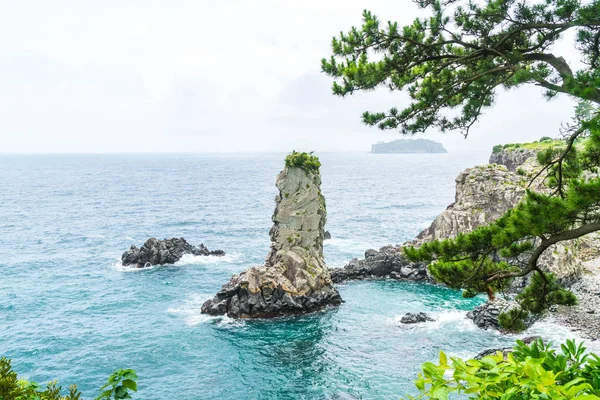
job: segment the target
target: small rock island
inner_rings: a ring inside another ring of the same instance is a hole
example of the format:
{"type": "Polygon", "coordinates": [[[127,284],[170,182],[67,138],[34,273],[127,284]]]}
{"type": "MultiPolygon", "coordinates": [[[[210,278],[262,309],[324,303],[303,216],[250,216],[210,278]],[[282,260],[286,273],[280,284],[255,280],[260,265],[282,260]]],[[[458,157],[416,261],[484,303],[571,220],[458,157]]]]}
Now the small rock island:
{"type": "Polygon", "coordinates": [[[382,142],[372,145],[371,153],[382,154],[399,154],[422,153],[448,153],[441,143],[426,139],[399,139],[386,143],[382,142]]]}
{"type": "Polygon", "coordinates": [[[150,267],[156,265],[173,264],[181,259],[184,255],[189,254],[196,256],[222,256],[226,253],[222,250],[210,250],[203,244],[196,246],[189,243],[183,238],[175,238],[159,240],[155,238],[150,238],[139,248],[133,244],[122,256],[121,261],[123,266],[135,265],[138,268],[150,267]]]}
{"type": "Polygon", "coordinates": [[[277,177],[276,183],[279,193],[276,197],[276,206],[272,219],[274,223],[270,231],[271,249],[264,265],[250,268],[238,275],[234,275],[212,299],[206,301],[201,308],[202,313],[213,315],[225,315],[235,318],[266,318],[306,313],[320,310],[328,306],[338,305],[343,301],[333,285],[329,271],[324,261],[323,250],[324,230],[326,215],[325,199],[320,190],[321,180],[319,171],[320,163],[317,157],[310,154],[294,152],[287,156],[284,169],[277,177]]]}

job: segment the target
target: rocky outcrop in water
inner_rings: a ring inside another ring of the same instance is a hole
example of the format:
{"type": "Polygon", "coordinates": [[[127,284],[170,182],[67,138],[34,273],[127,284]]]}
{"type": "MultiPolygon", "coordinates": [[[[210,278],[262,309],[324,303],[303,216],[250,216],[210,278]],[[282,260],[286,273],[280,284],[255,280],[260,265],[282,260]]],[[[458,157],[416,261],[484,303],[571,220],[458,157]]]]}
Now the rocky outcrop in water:
{"type": "Polygon", "coordinates": [[[373,278],[387,278],[429,282],[431,279],[427,272],[426,264],[420,263],[412,263],[402,254],[400,248],[395,246],[385,246],[378,251],[373,249],[365,251],[365,258],[361,260],[355,258],[342,268],[331,269],[331,277],[334,283],[338,283],[349,280],[359,280],[373,278]]]}
{"type": "Polygon", "coordinates": [[[500,298],[493,301],[489,301],[477,307],[468,313],[467,314],[467,318],[471,319],[479,328],[486,329],[494,329],[498,330],[501,329],[498,321],[498,317],[501,313],[510,311],[512,309],[519,307],[517,303],[512,301],[508,301],[500,298]]]}
{"type": "Polygon", "coordinates": [[[201,309],[202,313],[213,315],[226,315],[237,318],[256,318],[273,317],[311,312],[322,309],[330,305],[338,305],[343,301],[334,287],[323,257],[324,228],[326,220],[326,211],[325,200],[320,189],[321,179],[318,171],[307,171],[301,167],[287,167],[278,175],[276,183],[279,193],[276,197],[276,208],[272,218],[274,223],[270,231],[271,249],[264,266],[250,268],[238,275],[233,276],[212,299],[205,302],[201,309]]]}
{"type": "MultiPolygon", "coordinates": [[[[477,307],[468,313],[467,314],[467,318],[471,319],[477,326],[483,329],[488,329],[503,330],[500,326],[498,318],[501,313],[505,313],[511,310],[519,307],[517,302],[500,298],[498,298],[492,301],[489,301],[477,307]]],[[[527,328],[535,322],[537,317],[531,314],[524,322],[527,328]]]]}
{"type": "Polygon", "coordinates": [[[435,321],[435,319],[427,314],[423,312],[418,312],[420,313],[408,313],[403,316],[400,321],[401,323],[406,324],[413,324],[425,322],[430,322],[435,321]]]}
{"type": "Polygon", "coordinates": [[[121,261],[124,266],[133,265],[139,268],[157,265],[172,264],[178,261],[186,254],[191,254],[197,256],[222,256],[226,253],[222,250],[217,250],[211,251],[202,244],[195,246],[189,243],[183,238],[175,238],[159,240],[155,238],[150,238],[139,248],[133,245],[121,256],[121,261]]]}

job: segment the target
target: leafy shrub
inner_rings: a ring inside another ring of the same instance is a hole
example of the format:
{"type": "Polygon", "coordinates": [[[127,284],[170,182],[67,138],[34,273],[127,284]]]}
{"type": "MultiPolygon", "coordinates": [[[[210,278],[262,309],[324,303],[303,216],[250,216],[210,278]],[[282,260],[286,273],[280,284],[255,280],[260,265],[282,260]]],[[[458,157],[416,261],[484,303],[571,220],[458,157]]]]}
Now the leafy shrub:
{"type": "Polygon", "coordinates": [[[299,167],[308,172],[314,173],[318,173],[320,168],[321,164],[317,156],[313,156],[313,152],[308,153],[304,152],[297,152],[294,150],[291,154],[287,155],[285,159],[285,167],[299,167]]]}
{"type": "Polygon", "coordinates": [[[138,377],[133,369],[122,369],[114,372],[110,375],[106,384],[100,388],[105,391],[95,400],[108,400],[112,399],[117,400],[130,399],[131,397],[128,391],[131,390],[137,393],[137,385],[136,381],[138,377]]]}
{"type": "Polygon", "coordinates": [[[502,151],[504,147],[503,145],[495,145],[493,148],[493,154],[498,153],[502,151]]]}
{"type": "Polygon", "coordinates": [[[498,316],[498,322],[501,328],[507,331],[514,332],[519,332],[524,331],[527,327],[525,323],[526,318],[529,316],[529,312],[519,307],[510,309],[510,310],[509,311],[500,313],[498,316]]]}
{"type": "Polygon", "coordinates": [[[544,137],[541,137],[539,141],[541,142],[552,141],[554,140],[552,138],[547,136],[542,136],[544,137]]]}
{"type": "Polygon", "coordinates": [[[522,168],[518,168],[516,172],[517,172],[517,174],[522,176],[526,175],[526,171],[522,168]]]}
{"type": "Polygon", "coordinates": [[[505,357],[500,351],[493,355],[477,360],[463,360],[457,357],[451,357],[449,361],[445,353],[440,352],[439,364],[429,362],[424,364],[418,378],[415,383],[421,394],[417,397],[405,397],[411,399],[448,399],[451,393],[466,395],[471,399],[512,399],[516,400],[535,399],[563,399],[600,400],[600,357],[586,352],[582,344],[577,345],[574,341],[568,340],[558,352],[539,339],[528,345],[518,340],[514,350],[505,357]]]}
{"type": "MultiPolygon", "coordinates": [[[[78,390],[76,385],[69,386],[68,394],[64,396],[61,394],[63,390],[55,381],[48,383],[43,391],[38,383],[19,379],[16,372],[12,368],[11,361],[4,356],[0,360],[0,400],[81,400],[81,394],[78,390]]],[[[136,384],[137,376],[134,371],[130,369],[116,371],[108,377],[108,382],[100,389],[103,390],[109,387],[111,388],[105,391],[96,399],[110,399],[119,400],[132,398],[127,390],[137,391],[137,386],[136,384]]]]}
{"type": "Polygon", "coordinates": [[[0,400],[80,400],[81,394],[77,389],[76,385],[70,385],[68,396],[61,396],[62,386],[57,386],[57,382],[50,382],[43,391],[39,384],[19,379],[16,372],[12,370],[11,361],[3,356],[0,360],[0,400]]]}

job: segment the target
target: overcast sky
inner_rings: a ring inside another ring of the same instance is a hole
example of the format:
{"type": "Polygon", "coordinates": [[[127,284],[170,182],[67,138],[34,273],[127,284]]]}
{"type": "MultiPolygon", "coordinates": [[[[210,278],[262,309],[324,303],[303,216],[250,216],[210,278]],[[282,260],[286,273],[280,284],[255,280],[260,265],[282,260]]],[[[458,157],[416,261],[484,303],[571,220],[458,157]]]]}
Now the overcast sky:
{"type": "MultiPolygon", "coordinates": [[[[371,143],[398,138],[398,132],[384,132],[361,125],[360,116],[364,110],[381,111],[393,106],[406,106],[406,99],[401,93],[390,93],[383,89],[342,99],[330,94],[331,79],[320,73],[320,59],[330,55],[331,36],[361,23],[362,9],[367,7],[382,19],[409,23],[419,12],[410,0],[319,0],[290,1],[272,0],[155,0],[51,1],[2,1],[0,19],[0,153],[289,151],[293,149],[325,151],[369,151],[371,143]]],[[[533,140],[543,136],[556,136],[560,122],[569,120],[573,105],[567,98],[544,102],[539,88],[529,87],[501,95],[495,107],[489,110],[466,141],[457,133],[442,134],[431,132],[426,135],[442,142],[450,151],[473,150],[489,151],[493,144],[533,140]]],[[[562,53],[570,62],[578,60],[569,42],[562,53]]]]}

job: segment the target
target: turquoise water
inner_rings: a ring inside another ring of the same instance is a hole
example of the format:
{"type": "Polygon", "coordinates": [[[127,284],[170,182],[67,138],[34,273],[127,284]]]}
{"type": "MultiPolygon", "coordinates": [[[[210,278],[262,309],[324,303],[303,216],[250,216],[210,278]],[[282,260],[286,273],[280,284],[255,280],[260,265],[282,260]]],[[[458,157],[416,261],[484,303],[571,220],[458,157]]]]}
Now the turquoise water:
{"type": "MultiPolygon", "coordinates": [[[[478,330],[463,315],[482,300],[463,300],[458,293],[442,287],[393,281],[352,282],[338,287],[346,303],[337,309],[299,318],[267,321],[237,321],[200,315],[201,302],[212,296],[232,274],[262,262],[268,251],[275,177],[282,167],[283,154],[248,154],[242,155],[0,156],[0,354],[12,358],[15,369],[25,376],[43,382],[57,378],[64,384],[78,383],[86,399],[97,396],[99,387],[114,368],[134,368],[140,377],[138,399],[316,399],[395,398],[414,389],[412,382],[421,363],[435,358],[440,348],[465,357],[483,349],[512,342],[513,338],[478,330]],[[132,244],[139,244],[152,235],[160,238],[176,236],[228,252],[224,258],[189,257],[174,265],[135,271],[118,265],[119,255],[132,244]],[[410,311],[428,311],[438,318],[437,322],[413,326],[399,325],[399,317],[410,311]]],[[[328,209],[327,228],[334,238],[325,245],[326,262],[337,267],[370,248],[411,239],[454,199],[454,178],[463,169],[485,160],[485,155],[377,155],[353,153],[321,154],[323,183],[328,209]]],[[[565,333],[555,326],[540,324],[537,330],[559,337],[565,333]]]]}

